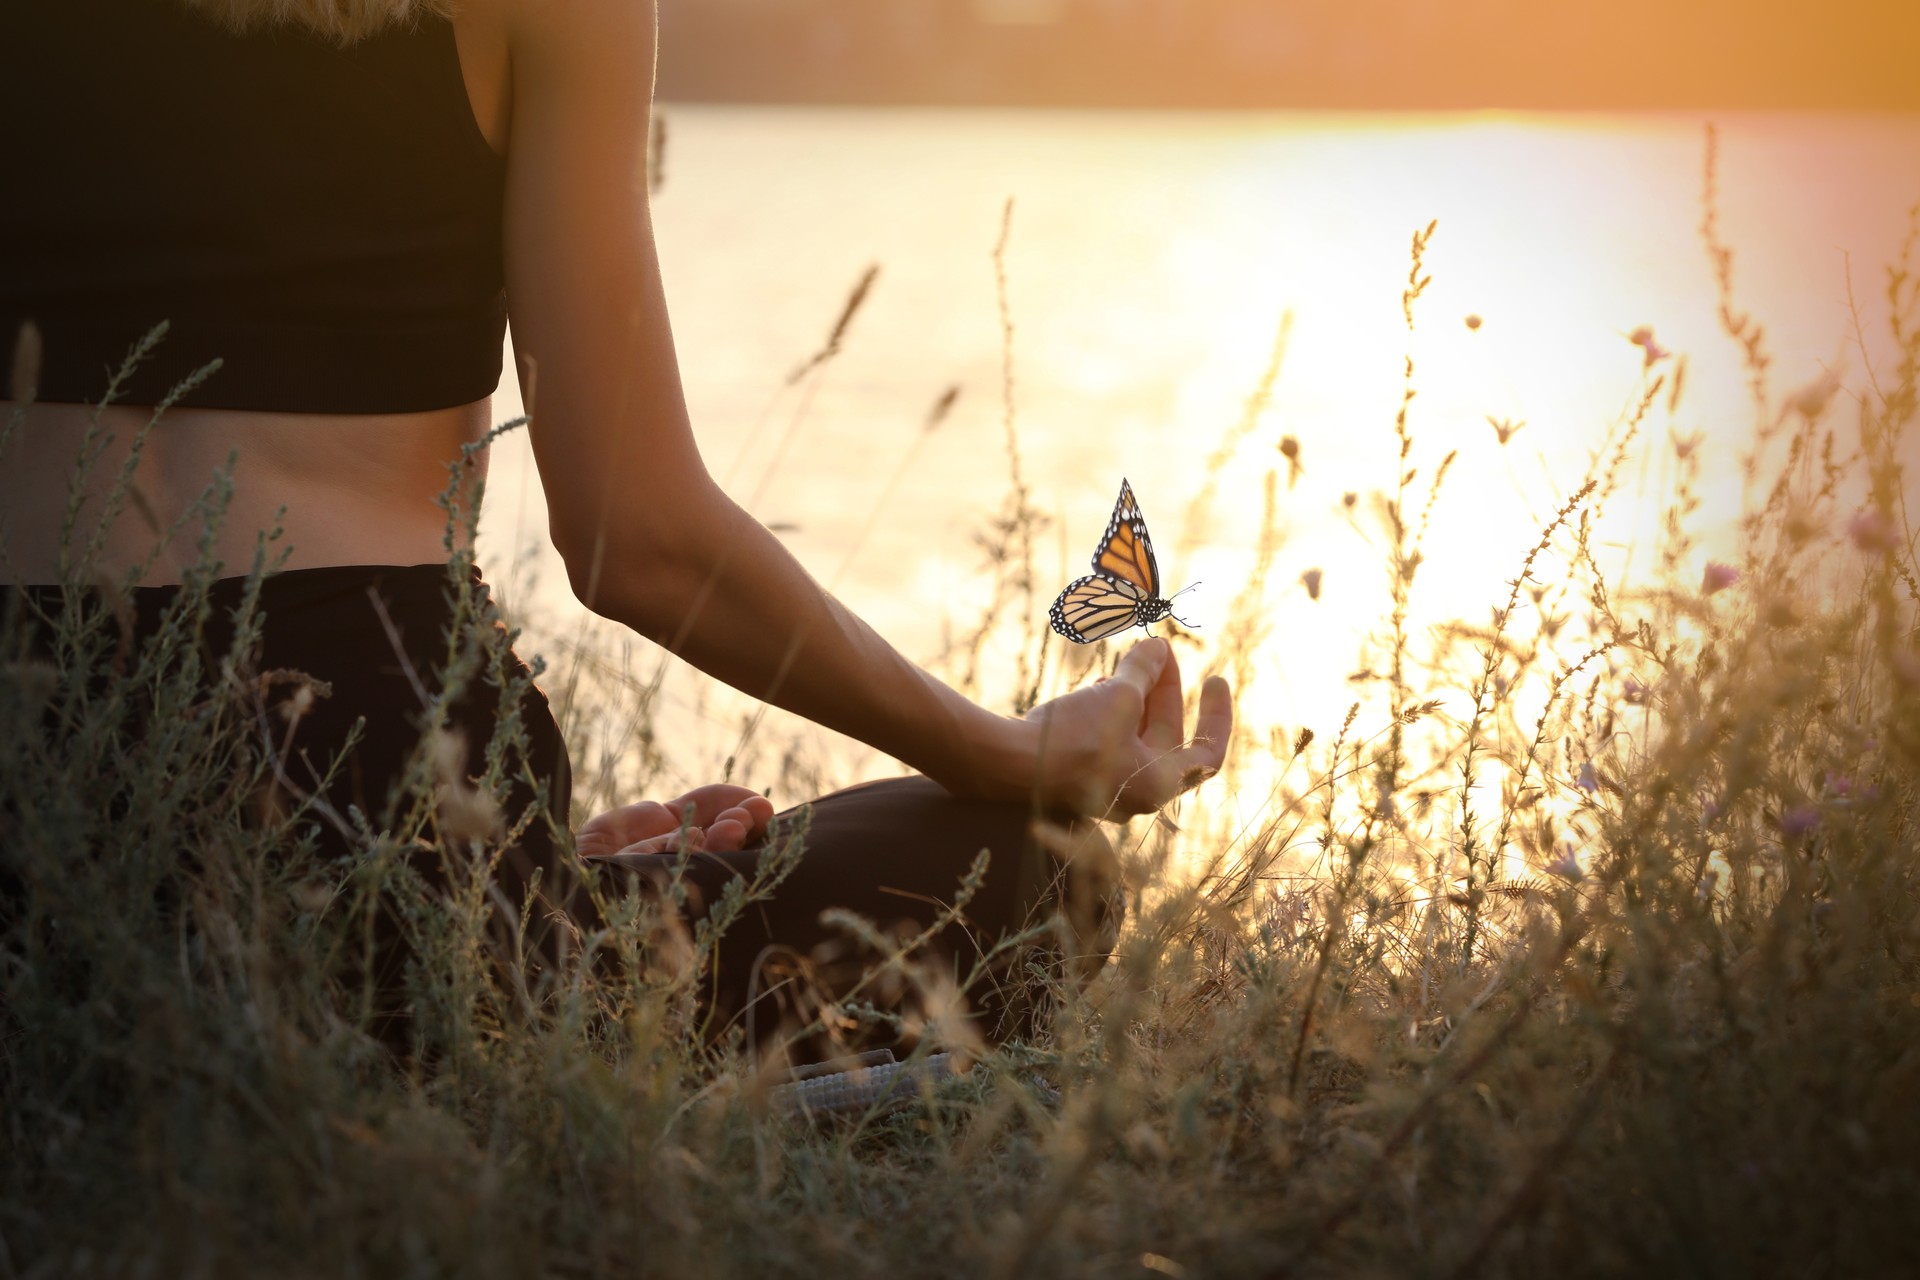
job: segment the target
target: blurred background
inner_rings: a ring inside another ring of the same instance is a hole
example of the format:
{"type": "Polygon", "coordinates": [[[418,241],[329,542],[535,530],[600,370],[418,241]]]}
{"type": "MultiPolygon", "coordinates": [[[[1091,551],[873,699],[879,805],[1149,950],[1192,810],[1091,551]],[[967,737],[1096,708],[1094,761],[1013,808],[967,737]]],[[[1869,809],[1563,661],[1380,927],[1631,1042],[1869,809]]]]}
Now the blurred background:
{"type": "MultiPolygon", "coordinates": [[[[1710,559],[1738,560],[1737,521],[1754,500],[1750,442],[1803,389],[1824,387],[1843,450],[1858,399],[1888,367],[1886,271],[1910,246],[1920,182],[1920,5],[1488,0],[662,0],[654,218],[688,399],[710,470],[814,572],[906,653],[949,674],[996,597],[1008,610],[979,651],[980,696],[1006,708],[1055,592],[1084,571],[1125,475],[1151,525],[1169,590],[1200,582],[1179,611],[1197,624],[1189,670],[1229,663],[1220,643],[1237,615],[1249,743],[1288,740],[1303,725],[1330,739],[1351,702],[1383,715],[1369,671],[1387,606],[1380,502],[1399,480],[1394,423],[1413,360],[1411,504],[1451,455],[1410,606],[1416,645],[1434,648],[1453,618],[1483,624],[1546,520],[1598,465],[1617,483],[1596,514],[1592,548],[1622,602],[1660,590],[1658,543],[1684,463],[1701,468],[1688,521],[1699,536],[1672,570],[1692,590],[1710,559]],[[1005,599],[995,528],[1010,512],[1009,421],[1035,528],[1033,598],[1005,599]],[[1759,329],[1760,377],[1726,333],[1707,224],[1710,126],[1715,134],[1711,239],[1728,250],[1729,303],[1759,329]],[[868,272],[878,269],[834,356],[796,380],[868,272]],[[1413,234],[1437,220],[1412,323],[1403,307],[1413,234]],[[1663,388],[1640,423],[1628,422],[1656,378],[1663,388]]],[[[490,574],[562,671],[590,660],[651,679],[659,655],[579,614],[546,541],[543,501],[520,439],[500,449],[484,535],[490,574]]],[[[752,703],[677,672],[662,684],[667,767],[693,782],[733,761],[756,784],[772,769],[740,742],[752,703]]],[[[1526,611],[1574,654],[1591,636],[1584,586],[1563,578],[1526,611]]],[[[894,771],[893,763],[817,734],[805,753],[832,783],[894,771]]],[[[756,726],[771,760],[803,729],[777,716],[756,726]]],[[[1055,676],[1112,659],[1054,641],[1055,676]]],[[[520,411],[504,385],[496,416],[520,411]]]]}
{"type": "Polygon", "coordinates": [[[1596,4],[1557,0],[936,0],[662,0],[661,96],[674,101],[722,101],[1194,108],[1348,107],[1370,109],[1910,108],[1920,104],[1920,7],[1902,0],[1612,0],[1596,4]]]}

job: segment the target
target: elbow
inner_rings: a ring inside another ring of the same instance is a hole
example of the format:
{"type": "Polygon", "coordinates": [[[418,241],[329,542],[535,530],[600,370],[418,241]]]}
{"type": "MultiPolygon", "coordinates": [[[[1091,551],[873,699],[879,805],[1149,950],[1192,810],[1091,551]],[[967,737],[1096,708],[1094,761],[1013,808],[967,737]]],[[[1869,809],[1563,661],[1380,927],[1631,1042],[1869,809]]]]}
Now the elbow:
{"type": "Polygon", "coordinates": [[[599,525],[589,528],[569,527],[565,522],[554,521],[549,534],[563,562],[574,597],[588,609],[658,642],[670,637],[711,573],[703,568],[698,548],[657,529],[599,525]]]}
{"type": "Polygon", "coordinates": [[[651,539],[641,532],[601,527],[582,529],[557,520],[550,527],[550,537],[564,565],[571,590],[580,603],[598,615],[634,626],[635,620],[631,616],[635,602],[641,595],[634,580],[644,574],[641,565],[660,565],[664,558],[651,539]]]}
{"type": "Polygon", "coordinates": [[[619,545],[631,540],[616,540],[606,529],[586,530],[572,527],[566,522],[555,520],[549,525],[549,536],[564,565],[570,587],[577,600],[589,609],[603,616],[613,616],[613,585],[606,572],[612,565],[631,561],[639,549],[619,545]]]}
{"type": "Polygon", "coordinates": [[[683,476],[670,482],[662,475],[615,496],[605,491],[582,495],[590,484],[586,477],[572,476],[573,485],[548,485],[549,535],[563,562],[574,596],[587,608],[658,642],[676,635],[686,618],[711,594],[737,540],[739,520],[750,520],[702,475],[683,476]]]}

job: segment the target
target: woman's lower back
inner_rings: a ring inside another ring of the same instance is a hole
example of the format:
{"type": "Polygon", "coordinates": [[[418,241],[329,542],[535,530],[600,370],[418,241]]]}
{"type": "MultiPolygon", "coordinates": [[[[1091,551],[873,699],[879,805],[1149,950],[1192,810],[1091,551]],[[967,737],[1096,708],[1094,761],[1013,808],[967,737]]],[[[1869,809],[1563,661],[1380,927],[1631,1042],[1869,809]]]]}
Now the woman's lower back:
{"type": "MultiPolygon", "coordinates": [[[[488,428],[489,400],[443,410],[399,415],[316,415],[205,409],[172,409],[146,436],[133,477],[134,491],[102,530],[107,501],[152,410],[114,405],[101,414],[103,448],[80,476],[92,407],[60,404],[0,405],[0,576],[19,584],[54,584],[99,535],[93,573],[116,579],[151,559],[142,585],[173,585],[199,558],[208,522],[196,513],[222,470],[234,459],[232,497],[213,531],[213,553],[229,575],[249,569],[261,532],[279,527],[288,568],[445,562],[448,516],[440,501],[464,446],[488,428]],[[77,475],[83,500],[69,528],[67,512],[77,475]]],[[[467,480],[484,479],[484,455],[467,480]]]]}

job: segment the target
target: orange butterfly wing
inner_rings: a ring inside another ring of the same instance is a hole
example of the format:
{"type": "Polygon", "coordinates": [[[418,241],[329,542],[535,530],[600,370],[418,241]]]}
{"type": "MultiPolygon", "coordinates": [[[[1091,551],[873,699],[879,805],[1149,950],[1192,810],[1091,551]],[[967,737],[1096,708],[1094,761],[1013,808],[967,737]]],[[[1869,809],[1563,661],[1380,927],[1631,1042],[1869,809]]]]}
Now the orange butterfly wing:
{"type": "Polygon", "coordinates": [[[1159,573],[1146,526],[1129,484],[1123,479],[1119,499],[1092,563],[1094,574],[1071,583],[1056,600],[1049,614],[1053,630],[1078,643],[1091,643],[1165,615],[1165,603],[1159,600],[1159,573]]]}
{"type": "Polygon", "coordinates": [[[1146,525],[1128,482],[1123,479],[1121,491],[1108,526],[1093,561],[1094,572],[1129,583],[1138,589],[1144,598],[1157,598],[1160,593],[1159,573],[1146,525]]]}

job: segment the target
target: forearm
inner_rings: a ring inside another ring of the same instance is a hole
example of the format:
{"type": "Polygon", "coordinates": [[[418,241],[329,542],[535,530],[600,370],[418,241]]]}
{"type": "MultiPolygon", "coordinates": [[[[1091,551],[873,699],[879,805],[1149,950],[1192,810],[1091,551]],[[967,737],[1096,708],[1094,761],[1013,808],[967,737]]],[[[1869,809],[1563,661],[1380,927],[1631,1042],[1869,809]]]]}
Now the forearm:
{"type": "Polygon", "coordinates": [[[1013,799],[1031,776],[1032,725],[986,711],[910,661],[814,580],[777,538],[706,481],[701,494],[678,494],[673,505],[688,516],[672,531],[615,531],[584,554],[588,563],[571,566],[577,594],[595,611],[633,628],[709,674],[746,693],[881,749],[957,792],[1013,799]]]}
{"type": "Polygon", "coordinates": [[[581,599],[733,686],[884,750],[962,794],[1039,802],[1089,815],[1148,812],[1220,765],[1232,726],[1230,691],[1216,677],[1202,693],[1197,740],[1183,743],[1178,667],[1165,643],[1137,645],[1122,658],[1114,678],[1051,701],[1020,721],[987,713],[907,660],[815,583],[777,540],[718,491],[700,458],[687,417],[646,202],[646,153],[656,32],[653,6],[631,0],[498,0],[505,12],[513,87],[503,246],[516,356],[553,537],[581,599]]]}

